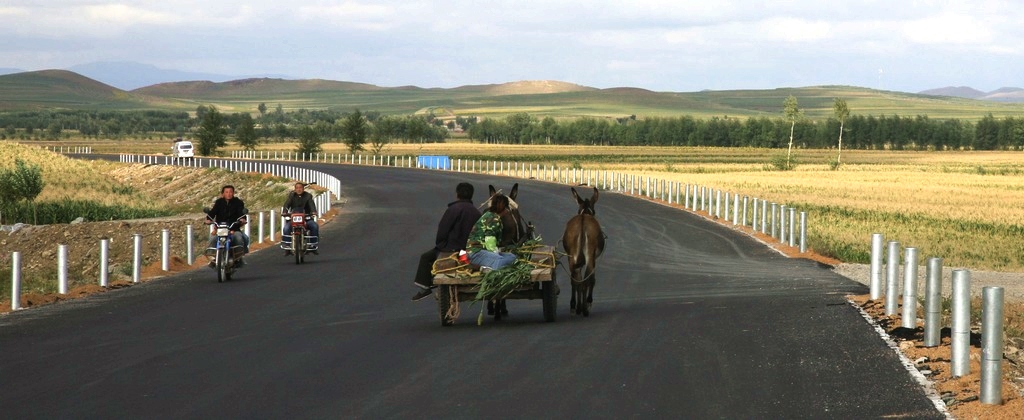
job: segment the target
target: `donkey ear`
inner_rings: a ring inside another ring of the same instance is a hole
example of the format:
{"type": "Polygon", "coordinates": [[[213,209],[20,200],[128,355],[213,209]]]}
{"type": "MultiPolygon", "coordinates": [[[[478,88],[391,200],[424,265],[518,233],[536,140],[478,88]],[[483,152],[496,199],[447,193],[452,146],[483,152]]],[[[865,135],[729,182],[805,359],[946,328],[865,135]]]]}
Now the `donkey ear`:
{"type": "Polygon", "coordinates": [[[572,187],[570,188],[573,196],[579,205],[582,205],[583,201],[579,196],[575,188],[572,187]]]}
{"type": "Polygon", "coordinates": [[[508,196],[511,200],[515,200],[517,196],[518,190],[518,183],[515,183],[512,188],[509,195],[508,196]]]}
{"type": "Polygon", "coordinates": [[[496,190],[494,186],[489,184],[488,186],[489,196],[493,196],[496,192],[496,190]]]}
{"type": "Polygon", "coordinates": [[[592,208],[596,203],[598,201],[599,195],[599,190],[595,187],[594,186],[594,191],[591,200],[591,204],[592,208]]]}

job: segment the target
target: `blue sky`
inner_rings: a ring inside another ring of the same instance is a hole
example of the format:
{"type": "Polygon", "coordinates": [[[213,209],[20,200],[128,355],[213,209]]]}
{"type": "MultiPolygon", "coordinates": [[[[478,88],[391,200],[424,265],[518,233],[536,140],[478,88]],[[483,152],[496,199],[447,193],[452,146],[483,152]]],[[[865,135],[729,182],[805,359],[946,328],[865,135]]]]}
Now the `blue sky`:
{"type": "Polygon", "coordinates": [[[660,91],[690,92],[706,89],[758,89],[835,84],[914,92],[943,86],[970,86],[985,92],[1006,86],[1024,87],[1024,8],[1010,1],[730,1],[560,1],[333,1],[195,0],[179,1],[3,0],[0,11],[0,67],[33,70],[68,67],[99,61],[133,61],[167,69],[226,75],[278,74],[293,78],[316,78],[369,83],[384,86],[450,87],[527,80],[558,80],[601,88],[628,86],[660,91]]]}

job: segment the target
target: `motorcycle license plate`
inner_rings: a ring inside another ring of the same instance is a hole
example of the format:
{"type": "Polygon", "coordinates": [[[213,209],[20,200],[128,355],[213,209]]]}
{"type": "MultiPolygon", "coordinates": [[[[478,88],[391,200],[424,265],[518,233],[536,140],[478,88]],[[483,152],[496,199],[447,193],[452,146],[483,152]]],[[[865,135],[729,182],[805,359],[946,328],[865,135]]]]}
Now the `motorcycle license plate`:
{"type": "Polygon", "coordinates": [[[220,236],[228,236],[229,234],[229,229],[227,228],[218,228],[217,231],[217,235],[220,236]]]}

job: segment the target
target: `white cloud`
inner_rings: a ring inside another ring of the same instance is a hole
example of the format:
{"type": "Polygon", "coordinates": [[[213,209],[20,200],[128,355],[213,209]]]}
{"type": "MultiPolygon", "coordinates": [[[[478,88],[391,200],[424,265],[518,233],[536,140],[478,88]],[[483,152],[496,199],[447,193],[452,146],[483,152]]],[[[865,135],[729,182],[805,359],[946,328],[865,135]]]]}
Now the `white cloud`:
{"type": "Polygon", "coordinates": [[[995,39],[988,22],[982,22],[971,16],[948,13],[940,15],[931,16],[906,22],[903,26],[903,33],[909,41],[921,44],[952,44],[956,45],[981,44],[987,44],[995,39]]]}
{"type": "Polygon", "coordinates": [[[165,25],[181,23],[182,19],[181,15],[166,12],[162,12],[120,4],[104,4],[100,5],[83,6],[78,20],[84,23],[103,25],[111,24],[124,26],[145,25],[165,25]]]}
{"type": "Polygon", "coordinates": [[[394,28],[401,20],[394,7],[386,4],[375,4],[364,2],[347,1],[340,4],[331,3],[327,4],[308,4],[298,7],[295,16],[302,21],[321,22],[334,25],[343,25],[347,28],[351,28],[374,31],[384,31],[394,28]]]}

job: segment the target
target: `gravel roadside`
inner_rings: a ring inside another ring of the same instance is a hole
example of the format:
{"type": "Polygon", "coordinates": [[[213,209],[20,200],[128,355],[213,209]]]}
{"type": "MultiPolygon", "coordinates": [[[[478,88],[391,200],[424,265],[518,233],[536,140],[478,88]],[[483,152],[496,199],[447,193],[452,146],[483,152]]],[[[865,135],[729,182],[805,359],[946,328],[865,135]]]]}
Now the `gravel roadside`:
{"type": "MultiPolygon", "coordinates": [[[[1004,297],[1007,302],[1024,302],[1024,273],[1015,273],[969,270],[971,281],[971,297],[980,297],[982,293],[982,288],[989,286],[1004,287],[1004,297]]],[[[850,279],[861,283],[870,286],[870,264],[841,263],[834,267],[833,271],[850,279]]],[[[943,267],[942,290],[942,296],[951,296],[952,272],[960,267],[943,267]]],[[[918,297],[923,297],[926,283],[926,266],[918,266],[918,297]]],[[[900,270],[899,276],[900,288],[902,289],[904,271],[900,270]]],[[[886,274],[884,266],[882,273],[883,281],[886,274]]]]}

